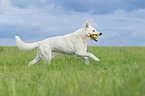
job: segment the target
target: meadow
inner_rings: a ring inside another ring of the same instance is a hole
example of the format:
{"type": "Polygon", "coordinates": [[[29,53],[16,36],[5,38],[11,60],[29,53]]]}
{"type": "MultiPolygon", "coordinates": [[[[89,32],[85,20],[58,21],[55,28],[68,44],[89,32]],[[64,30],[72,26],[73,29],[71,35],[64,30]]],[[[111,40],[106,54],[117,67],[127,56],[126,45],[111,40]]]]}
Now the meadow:
{"type": "Polygon", "coordinates": [[[29,51],[24,51],[20,50],[16,47],[5,47],[1,46],[0,49],[0,96],[144,96],[145,94],[145,47],[98,47],[88,46],[88,52],[91,52],[101,60],[100,62],[96,62],[89,57],[90,64],[86,65],[79,57],[73,56],[68,56],[58,55],[52,60],[50,65],[48,64],[44,64],[42,60],[29,68],[27,67],[30,61],[34,59],[36,55],[36,49],[29,51]]]}

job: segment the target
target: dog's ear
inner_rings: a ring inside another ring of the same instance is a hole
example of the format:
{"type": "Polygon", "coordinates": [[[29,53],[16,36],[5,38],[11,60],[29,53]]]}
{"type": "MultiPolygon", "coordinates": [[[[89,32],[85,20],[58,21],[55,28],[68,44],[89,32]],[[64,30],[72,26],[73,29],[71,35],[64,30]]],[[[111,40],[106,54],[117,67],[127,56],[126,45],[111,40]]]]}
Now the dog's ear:
{"type": "Polygon", "coordinates": [[[89,28],[89,25],[87,21],[85,27],[85,28],[89,28]]]}
{"type": "Polygon", "coordinates": [[[92,20],[89,25],[90,26],[92,26],[92,20]]]}

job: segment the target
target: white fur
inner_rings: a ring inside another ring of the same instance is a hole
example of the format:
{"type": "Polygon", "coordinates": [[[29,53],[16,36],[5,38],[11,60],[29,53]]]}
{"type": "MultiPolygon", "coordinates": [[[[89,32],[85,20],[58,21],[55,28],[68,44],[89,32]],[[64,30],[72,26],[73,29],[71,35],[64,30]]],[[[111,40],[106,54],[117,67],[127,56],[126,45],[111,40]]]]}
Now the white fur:
{"type": "Polygon", "coordinates": [[[33,43],[25,43],[17,36],[15,36],[16,42],[18,46],[21,50],[32,50],[32,49],[37,47],[37,54],[36,58],[29,63],[28,67],[34,64],[42,59],[43,59],[46,64],[46,62],[50,63],[51,59],[55,57],[55,54],[63,54],[72,55],[76,55],[82,58],[85,63],[88,64],[89,62],[87,57],[90,57],[96,61],[100,61],[99,59],[92,54],[87,52],[86,53],[87,48],[87,44],[90,39],[89,34],[90,36],[89,32],[91,32],[91,34],[100,34],[100,32],[95,31],[94,33],[93,30],[95,30],[92,26],[87,23],[86,24],[85,28],[82,28],[73,33],[62,36],[54,37],[46,39],[45,40],[33,43]]]}

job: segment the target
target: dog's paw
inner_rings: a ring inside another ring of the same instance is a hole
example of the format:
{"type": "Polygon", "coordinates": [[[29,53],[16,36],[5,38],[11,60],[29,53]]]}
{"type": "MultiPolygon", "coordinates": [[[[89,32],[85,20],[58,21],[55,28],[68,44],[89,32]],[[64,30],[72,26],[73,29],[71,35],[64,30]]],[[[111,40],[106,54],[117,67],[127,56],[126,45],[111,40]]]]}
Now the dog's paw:
{"type": "Polygon", "coordinates": [[[85,62],[86,65],[88,65],[90,64],[85,62]]]}
{"type": "Polygon", "coordinates": [[[96,61],[100,61],[97,57],[95,60],[96,61]]]}
{"type": "Polygon", "coordinates": [[[33,65],[34,64],[30,64],[26,67],[29,67],[33,65]]]}
{"type": "Polygon", "coordinates": [[[89,65],[89,61],[85,61],[85,64],[88,65],[89,65]]]}

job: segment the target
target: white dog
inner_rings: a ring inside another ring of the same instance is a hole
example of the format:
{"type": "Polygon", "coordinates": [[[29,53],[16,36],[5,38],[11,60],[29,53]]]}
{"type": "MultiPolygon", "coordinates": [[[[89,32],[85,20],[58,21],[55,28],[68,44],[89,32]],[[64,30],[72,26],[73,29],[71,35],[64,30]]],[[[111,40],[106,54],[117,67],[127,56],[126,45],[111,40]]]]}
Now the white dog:
{"type": "Polygon", "coordinates": [[[85,26],[85,28],[82,28],[73,33],[62,36],[54,37],[46,39],[45,40],[33,43],[25,43],[17,36],[15,36],[16,42],[18,46],[21,50],[30,50],[34,48],[38,47],[37,51],[37,55],[36,58],[29,63],[28,67],[34,64],[42,59],[43,59],[45,63],[48,62],[49,64],[53,56],[54,58],[55,56],[55,54],[60,54],[75,55],[81,57],[86,64],[90,63],[89,62],[87,57],[90,57],[96,61],[100,61],[99,59],[92,54],[87,52],[86,53],[87,48],[87,44],[90,39],[95,39],[93,40],[98,41],[97,37],[101,35],[102,35],[102,33],[95,31],[97,30],[90,25],[92,24],[88,24],[88,21],[85,26]]]}

